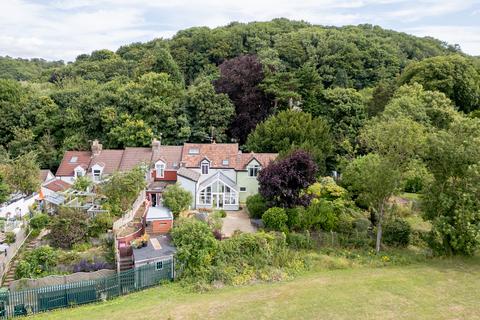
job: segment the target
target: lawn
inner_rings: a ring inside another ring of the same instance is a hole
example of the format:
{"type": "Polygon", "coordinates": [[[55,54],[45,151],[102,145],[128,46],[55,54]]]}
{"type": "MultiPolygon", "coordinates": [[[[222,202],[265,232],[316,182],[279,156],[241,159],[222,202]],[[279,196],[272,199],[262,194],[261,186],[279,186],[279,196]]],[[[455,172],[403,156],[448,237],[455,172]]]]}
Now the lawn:
{"type": "Polygon", "coordinates": [[[155,288],[126,296],[107,302],[37,315],[31,319],[205,319],[480,319],[480,257],[469,259],[453,259],[437,260],[405,266],[393,266],[381,268],[355,268],[327,271],[314,271],[289,281],[238,287],[228,287],[211,291],[207,293],[191,293],[175,284],[155,288]]]}

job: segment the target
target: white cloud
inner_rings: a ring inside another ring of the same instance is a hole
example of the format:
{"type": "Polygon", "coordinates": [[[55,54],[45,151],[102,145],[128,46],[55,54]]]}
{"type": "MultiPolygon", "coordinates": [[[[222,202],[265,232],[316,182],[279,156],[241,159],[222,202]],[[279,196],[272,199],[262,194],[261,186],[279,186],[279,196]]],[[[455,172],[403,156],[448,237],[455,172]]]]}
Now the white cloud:
{"type": "Polygon", "coordinates": [[[480,55],[480,26],[471,27],[459,26],[423,26],[405,29],[404,31],[418,36],[430,36],[447,42],[450,44],[460,44],[463,51],[473,55],[480,55]]]}
{"type": "Polygon", "coordinates": [[[463,49],[470,53],[478,52],[480,45],[474,27],[450,29],[429,27],[416,27],[415,23],[431,17],[440,17],[470,9],[470,13],[475,12],[475,0],[385,0],[241,0],[157,0],[49,0],[32,2],[32,0],[8,0],[0,4],[0,55],[72,60],[79,54],[102,48],[114,50],[122,45],[138,41],[145,41],[158,37],[172,36],[177,30],[188,27],[203,25],[214,27],[227,24],[232,21],[263,21],[279,17],[308,21],[315,24],[336,25],[371,23],[392,26],[400,26],[411,21],[413,33],[421,35],[428,31],[430,35],[452,43],[460,43],[463,49]]]}

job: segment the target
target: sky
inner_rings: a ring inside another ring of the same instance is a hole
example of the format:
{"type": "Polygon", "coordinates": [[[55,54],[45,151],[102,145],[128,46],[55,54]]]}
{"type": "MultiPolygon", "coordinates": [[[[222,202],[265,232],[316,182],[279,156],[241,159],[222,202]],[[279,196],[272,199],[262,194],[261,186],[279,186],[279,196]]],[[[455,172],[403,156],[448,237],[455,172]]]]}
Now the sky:
{"type": "Polygon", "coordinates": [[[169,38],[179,30],[196,26],[215,27],[225,25],[233,21],[245,22],[256,21],[266,21],[276,18],[283,17],[295,20],[302,20],[315,24],[341,26],[367,23],[420,36],[431,36],[451,44],[459,44],[463,51],[472,55],[480,55],[480,0],[293,0],[156,0],[0,0],[0,56],[31,58],[36,57],[52,60],[73,61],[77,55],[100,49],[116,50],[120,46],[134,42],[147,41],[160,37],[169,38]]]}

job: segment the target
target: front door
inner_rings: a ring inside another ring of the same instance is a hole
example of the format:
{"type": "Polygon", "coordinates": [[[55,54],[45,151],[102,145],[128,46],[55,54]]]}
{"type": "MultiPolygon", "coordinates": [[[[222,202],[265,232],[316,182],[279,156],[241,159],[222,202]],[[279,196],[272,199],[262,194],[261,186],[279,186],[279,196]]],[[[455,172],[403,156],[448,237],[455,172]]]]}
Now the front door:
{"type": "Polygon", "coordinates": [[[218,209],[223,208],[223,194],[220,194],[216,193],[218,194],[213,194],[213,203],[212,207],[218,209]]]}

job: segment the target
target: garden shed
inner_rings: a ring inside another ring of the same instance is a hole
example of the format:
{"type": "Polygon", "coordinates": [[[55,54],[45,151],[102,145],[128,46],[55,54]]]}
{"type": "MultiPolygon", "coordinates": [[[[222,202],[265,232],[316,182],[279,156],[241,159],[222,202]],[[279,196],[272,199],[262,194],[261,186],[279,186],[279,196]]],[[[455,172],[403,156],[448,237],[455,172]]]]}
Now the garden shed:
{"type": "Polygon", "coordinates": [[[159,206],[155,207],[149,207],[147,212],[146,219],[146,233],[150,235],[165,234],[171,230],[173,222],[173,215],[170,209],[163,206],[159,206]]]}

